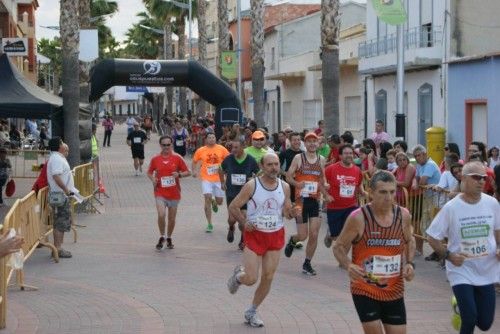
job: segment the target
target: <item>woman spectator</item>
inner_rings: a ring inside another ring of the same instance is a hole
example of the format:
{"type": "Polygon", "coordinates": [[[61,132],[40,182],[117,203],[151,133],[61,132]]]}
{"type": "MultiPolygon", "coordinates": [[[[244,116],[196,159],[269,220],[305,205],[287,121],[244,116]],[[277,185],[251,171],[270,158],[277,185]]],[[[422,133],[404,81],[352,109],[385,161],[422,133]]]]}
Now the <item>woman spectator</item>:
{"type": "Polygon", "coordinates": [[[387,159],[387,155],[386,157],[387,152],[393,148],[392,144],[391,144],[388,142],[383,142],[379,144],[380,151],[379,158],[382,158],[387,159]]]}
{"type": "MultiPolygon", "coordinates": [[[[452,153],[456,154],[459,158],[459,162],[460,160],[460,151],[458,145],[455,143],[447,143],[444,148],[444,153],[445,157],[452,153]]],[[[441,173],[442,173],[446,170],[445,165],[445,161],[444,158],[439,167],[441,173]]],[[[462,161],[461,161],[462,163],[464,162],[462,161]]]]}
{"type": "Polygon", "coordinates": [[[393,145],[394,149],[395,149],[399,152],[407,153],[408,146],[406,142],[402,140],[396,140],[393,145]]]}
{"type": "Polygon", "coordinates": [[[396,169],[393,173],[395,175],[396,181],[398,187],[397,191],[396,196],[398,203],[405,204],[403,200],[403,192],[400,188],[406,188],[409,194],[410,193],[413,179],[414,179],[416,172],[415,168],[410,162],[409,158],[407,154],[403,152],[396,153],[396,162],[398,167],[396,169]]]}
{"type": "Polygon", "coordinates": [[[450,199],[454,197],[461,192],[460,186],[462,177],[462,172],[463,164],[459,162],[459,163],[452,164],[450,168],[450,171],[452,175],[457,181],[457,186],[453,189],[451,190],[449,195],[450,199]]]}
{"type": "Polygon", "coordinates": [[[15,124],[11,124],[11,126],[9,134],[11,146],[12,148],[17,149],[21,147],[21,134],[16,125],[15,124]]]}
{"type": "Polygon", "coordinates": [[[496,167],[494,166],[500,165],[499,150],[500,150],[498,146],[495,146],[489,149],[488,152],[488,166],[493,169],[496,167]]]}
{"type": "Polygon", "coordinates": [[[7,150],[3,147],[1,147],[0,150],[0,206],[4,206],[3,199],[3,188],[11,175],[12,171],[12,166],[10,161],[7,157],[7,150]]]}

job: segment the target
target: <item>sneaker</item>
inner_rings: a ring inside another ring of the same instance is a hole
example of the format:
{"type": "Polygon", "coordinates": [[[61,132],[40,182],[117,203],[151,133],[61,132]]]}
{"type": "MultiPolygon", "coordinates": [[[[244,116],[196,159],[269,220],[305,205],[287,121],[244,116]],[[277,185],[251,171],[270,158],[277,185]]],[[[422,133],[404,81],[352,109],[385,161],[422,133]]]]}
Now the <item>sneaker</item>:
{"type": "Polygon", "coordinates": [[[162,237],[160,237],[157,246],[156,244],[156,248],[159,252],[160,251],[164,248],[165,239],[162,235],[162,237]]]}
{"type": "Polygon", "coordinates": [[[429,255],[430,256],[425,257],[425,261],[438,261],[440,260],[439,255],[435,252],[434,252],[429,255]]]}
{"type": "Polygon", "coordinates": [[[135,170],[135,176],[138,176],[139,174],[137,170],[135,170]]]}
{"type": "Polygon", "coordinates": [[[61,258],[72,258],[72,256],[71,252],[68,251],[63,249],[59,249],[61,250],[58,250],[58,257],[61,258]]]}
{"type": "Polygon", "coordinates": [[[227,240],[230,244],[231,243],[234,241],[234,226],[230,227],[229,227],[227,235],[227,240]]]}
{"type": "Polygon", "coordinates": [[[292,237],[290,237],[290,238],[287,244],[286,244],[284,252],[286,257],[291,257],[292,254],[295,246],[292,237]]]}
{"type": "Polygon", "coordinates": [[[294,244],[294,248],[299,249],[303,248],[303,243],[299,241],[295,243],[294,244]]]}
{"type": "Polygon", "coordinates": [[[333,239],[332,239],[328,233],[325,236],[324,241],[324,245],[327,247],[325,248],[330,248],[332,244],[333,239]]]}
{"type": "Polygon", "coordinates": [[[307,275],[314,276],[316,275],[316,272],[312,267],[310,262],[304,262],[303,266],[303,270],[302,272],[307,275]]]}
{"type": "Polygon", "coordinates": [[[242,251],[243,251],[245,247],[245,243],[243,241],[239,241],[241,242],[238,244],[239,249],[242,251]]]}
{"type": "Polygon", "coordinates": [[[243,267],[240,265],[238,265],[234,268],[232,276],[228,279],[227,284],[228,289],[230,293],[231,294],[235,294],[241,284],[237,279],[237,275],[242,272],[243,272],[243,267]]]}
{"type": "Polygon", "coordinates": [[[169,249],[173,249],[174,247],[173,242],[172,244],[172,239],[170,238],[166,238],[167,245],[165,246],[169,249]]]}
{"type": "Polygon", "coordinates": [[[246,323],[252,327],[262,327],[264,326],[264,322],[262,320],[258,315],[256,312],[250,312],[246,311],[244,315],[246,322],[246,323]]]}
{"type": "Polygon", "coordinates": [[[213,230],[213,226],[212,224],[208,224],[206,228],[206,232],[209,233],[211,233],[213,230]]]}
{"type": "Polygon", "coordinates": [[[211,201],[212,206],[212,210],[215,214],[216,213],[218,212],[218,207],[217,203],[215,199],[212,199],[212,203],[211,201]]]}

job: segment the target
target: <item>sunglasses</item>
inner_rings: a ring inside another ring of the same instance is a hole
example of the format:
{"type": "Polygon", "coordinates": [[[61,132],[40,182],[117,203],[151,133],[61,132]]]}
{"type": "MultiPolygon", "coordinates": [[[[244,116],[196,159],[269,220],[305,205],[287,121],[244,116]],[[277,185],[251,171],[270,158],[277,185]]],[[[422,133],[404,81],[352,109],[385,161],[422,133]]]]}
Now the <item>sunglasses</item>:
{"type": "Polygon", "coordinates": [[[171,144],[159,144],[163,147],[167,147],[171,146],[171,144]]]}
{"type": "Polygon", "coordinates": [[[468,176],[477,181],[486,181],[487,177],[487,175],[477,174],[473,173],[469,173],[471,174],[465,174],[465,176],[468,176]]]}
{"type": "Polygon", "coordinates": [[[258,141],[262,141],[266,139],[264,138],[261,138],[257,139],[252,139],[258,141]]]}

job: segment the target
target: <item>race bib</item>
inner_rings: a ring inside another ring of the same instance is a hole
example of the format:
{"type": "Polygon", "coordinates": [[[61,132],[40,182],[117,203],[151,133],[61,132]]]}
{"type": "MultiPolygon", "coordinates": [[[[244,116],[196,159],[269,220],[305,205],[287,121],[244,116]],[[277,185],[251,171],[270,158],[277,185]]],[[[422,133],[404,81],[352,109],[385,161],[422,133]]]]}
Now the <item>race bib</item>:
{"type": "Polygon", "coordinates": [[[377,255],[373,256],[373,267],[372,271],[373,275],[380,277],[396,277],[400,275],[401,267],[401,254],[391,256],[387,256],[377,255]]]}
{"type": "Polygon", "coordinates": [[[460,244],[461,252],[471,258],[476,258],[486,256],[490,253],[488,252],[489,240],[489,225],[480,225],[478,226],[473,226],[465,227],[461,228],[461,232],[462,240],[460,244]]]}
{"type": "Polygon", "coordinates": [[[141,142],[141,137],[134,137],[133,139],[133,143],[138,144],[142,143],[141,142]]]}
{"type": "Polygon", "coordinates": [[[246,182],[246,175],[244,174],[231,174],[231,184],[234,185],[240,186],[245,184],[246,182]]]}
{"type": "Polygon", "coordinates": [[[217,165],[210,165],[212,166],[207,166],[207,174],[210,175],[214,175],[218,174],[218,172],[219,166],[217,165]]]}
{"type": "Polygon", "coordinates": [[[274,215],[262,215],[258,217],[257,216],[257,221],[255,223],[256,228],[259,230],[274,230],[278,228],[278,220],[279,222],[278,216],[274,215]]]}
{"type": "Polygon", "coordinates": [[[184,146],[184,141],[182,140],[176,140],[175,145],[179,147],[180,146],[184,146]]]}
{"type": "Polygon", "coordinates": [[[304,186],[301,190],[301,196],[304,197],[310,197],[308,196],[317,193],[318,189],[318,182],[306,181],[304,182],[304,186]]]}
{"type": "Polygon", "coordinates": [[[161,187],[165,188],[175,186],[176,182],[175,178],[172,176],[163,176],[165,177],[161,177],[161,187]]]}
{"type": "Polygon", "coordinates": [[[343,184],[341,185],[340,186],[340,194],[339,192],[340,197],[349,198],[350,198],[354,197],[355,187],[356,186],[343,184]]]}

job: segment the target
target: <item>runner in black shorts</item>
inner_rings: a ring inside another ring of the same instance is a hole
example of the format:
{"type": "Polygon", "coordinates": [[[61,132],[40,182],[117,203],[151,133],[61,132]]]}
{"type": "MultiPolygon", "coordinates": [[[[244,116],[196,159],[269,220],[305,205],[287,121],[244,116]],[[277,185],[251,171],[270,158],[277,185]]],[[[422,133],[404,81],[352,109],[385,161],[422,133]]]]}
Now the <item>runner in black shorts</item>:
{"type": "MultiPolygon", "coordinates": [[[[294,132],[289,135],[290,147],[291,148],[287,148],[284,152],[279,153],[280,165],[282,170],[281,172],[283,180],[286,180],[286,173],[289,169],[295,156],[302,153],[301,146],[301,138],[299,133],[294,132]]],[[[291,189],[290,197],[292,203],[296,202],[295,201],[295,188],[290,185],[290,191],[291,189]]]]}
{"type": "MultiPolygon", "coordinates": [[[[237,138],[231,140],[231,154],[224,159],[219,170],[219,174],[222,188],[226,193],[226,200],[228,207],[233,200],[239,193],[245,183],[252,177],[258,173],[259,169],[257,162],[253,157],[244,152],[244,141],[237,138]]],[[[228,223],[229,225],[227,237],[227,241],[231,243],[234,241],[234,235],[235,225],[237,221],[235,217],[228,213],[228,223]]],[[[244,247],[243,234],[242,232],[239,247],[241,251],[244,247]]],[[[238,225],[241,232],[242,230],[242,225],[238,225]]],[[[246,205],[240,209],[246,210],[246,205]]]]}
{"type": "Polygon", "coordinates": [[[142,174],[142,167],[144,160],[144,145],[148,140],[147,136],[145,132],[139,129],[139,124],[135,121],[133,131],[128,134],[126,142],[131,147],[132,155],[134,162],[135,175],[138,176],[140,171],[142,174]]]}

